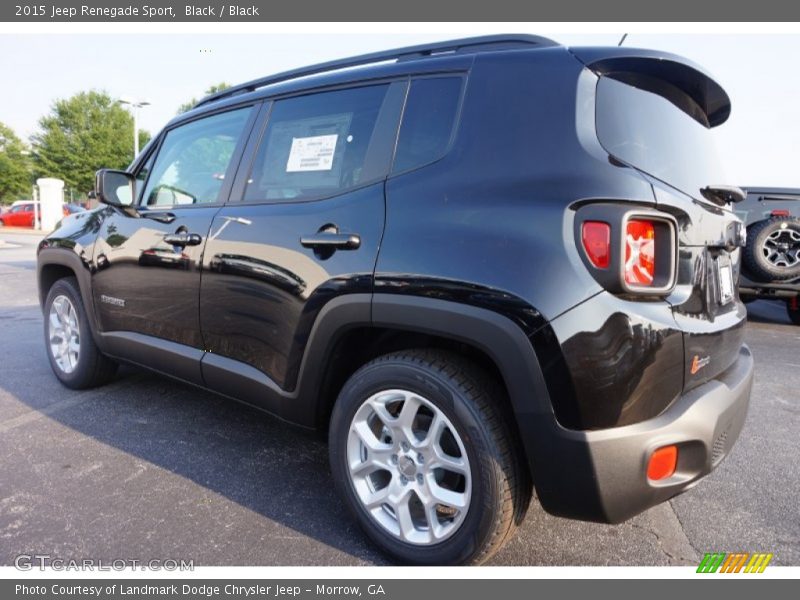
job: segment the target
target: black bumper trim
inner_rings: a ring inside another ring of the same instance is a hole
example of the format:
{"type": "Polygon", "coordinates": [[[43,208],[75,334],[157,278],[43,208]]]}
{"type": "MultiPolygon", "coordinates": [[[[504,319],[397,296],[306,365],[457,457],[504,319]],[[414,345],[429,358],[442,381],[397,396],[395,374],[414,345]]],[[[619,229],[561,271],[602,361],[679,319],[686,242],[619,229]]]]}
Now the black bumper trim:
{"type": "Polygon", "coordinates": [[[533,476],[540,501],[548,512],[561,516],[599,522],[619,523],[686,490],[714,469],[729,452],[744,424],[753,380],[754,362],[747,346],[742,346],[737,360],[723,374],[683,395],[662,414],[650,420],[618,428],[584,432],[564,429],[555,423],[529,422],[524,429],[535,437],[530,447],[537,455],[533,476]],[[678,469],[670,478],[657,482],[647,481],[646,464],[653,449],[670,444],[679,445],[678,469]]]}

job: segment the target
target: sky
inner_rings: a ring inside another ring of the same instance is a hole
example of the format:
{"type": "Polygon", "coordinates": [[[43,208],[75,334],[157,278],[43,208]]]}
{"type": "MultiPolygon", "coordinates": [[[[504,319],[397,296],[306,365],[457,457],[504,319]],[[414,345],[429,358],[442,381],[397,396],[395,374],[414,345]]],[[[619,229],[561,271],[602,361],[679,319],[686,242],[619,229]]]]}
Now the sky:
{"type": "MultiPolygon", "coordinates": [[[[36,132],[38,120],[49,111],[54,101],[84,90],[101,88],[114,97],[147,100],[152,104],[140,110],[140,126],[154,134],[175,115],[178,106],[192,98],[200,98],[208,86],[223,81],[234,84],[284,70],[351,55],[426,42],[456,38],[450,25],[447,33],[418,35],[398,34],[274,34],[122,33],[108,34],[76,33],[0,34],[0,70],[4,83],[0,103],[0,120],[26,139],[36,132]]],[[[703,66],[724,87],[733,101],[730,120],[713,131],[729,180],[720,184],[800,187],[800,80],[797,63],[800,56],[800,34],[658,34],[632,33],[625,39],[625,46],[659,49],[682,55],[703,66]]],[[[619,33],[547,35],[565,45],[616,45],[624,31],[619,33]]],[[[495,33],[489,23],[484,33],[495,33]]]]}

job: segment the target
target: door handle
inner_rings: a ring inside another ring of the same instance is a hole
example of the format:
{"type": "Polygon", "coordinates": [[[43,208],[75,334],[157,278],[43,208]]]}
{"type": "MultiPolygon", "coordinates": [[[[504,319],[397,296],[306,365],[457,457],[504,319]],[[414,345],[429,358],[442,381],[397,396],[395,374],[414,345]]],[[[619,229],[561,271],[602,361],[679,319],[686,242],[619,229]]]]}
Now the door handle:
{"type": "Polygon", "coordinates": [[[327,232],[322,231],[312,235],[302,236],[299,241],[303,247],[312,248],[320,250],[354,250],[360,248],[361,240],[359,234],[354,234],[327,232]]]}
{"type": "Polygon", "coordinates": [[[180,246],[180,247],[201,245],[202,241],[202,237],[198,234],[190,233],[184,231],[171,234],[166,234],[163,239],[165,243],[175,246],[180,246]]]}
{"type": "Polygon", "coordinates": [[[157,221],[163,223],[167,224],[172,223],[176,219],[176,215],[170,212],[157,211],[153,211],[139,210],[139,216],[157,221]]]}

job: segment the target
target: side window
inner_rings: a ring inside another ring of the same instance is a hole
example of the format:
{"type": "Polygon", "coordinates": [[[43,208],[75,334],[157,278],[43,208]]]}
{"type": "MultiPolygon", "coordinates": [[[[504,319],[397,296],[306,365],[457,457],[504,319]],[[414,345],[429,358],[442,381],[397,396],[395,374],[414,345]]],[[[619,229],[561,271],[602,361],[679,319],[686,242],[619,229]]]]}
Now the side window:
{"type": "Polygon", "coordinates": [[[393,172],[400,172],[429,163],[443,156],[446,151],[453,132],[463,81],[462,77],[421,78],[412,81],[405,109],[393,167],[393,172]]]}
{"type": "Polygon", "coordinates": [[[139,170],[136,176],[136,181],[135,186],[137,194],[137,203],[141,204],[144,195],[145,185],[148,176],[151,170],[157,153],[154,150],[149,156],[144,164],[139,170]]]}
{"type": "MultiPolygon", "coordinates": [[[[383,84],[358,88],[320,93],[276,101],[271,110],[268,124],[255,158],[244,196],[244,201],[273,201],[298,200],[335,194],[386,175],[391,150],[390,143],[386,143],[387,132],[383,126],[386,104],[396,104],[386,100],[396,95],[387,93],[391,85],[383,84]]],[[[396,129],[396,118],[390,124],[396,129]]]]}
{"type": "Polygon", "coordinates": [[[217,202],[235,149],[243,132],[252,108],[248,107],[207,117],[178,127],[168,132],[150,170],[141,200],[142,204],[152,207],[204,204],[217,202]]]}

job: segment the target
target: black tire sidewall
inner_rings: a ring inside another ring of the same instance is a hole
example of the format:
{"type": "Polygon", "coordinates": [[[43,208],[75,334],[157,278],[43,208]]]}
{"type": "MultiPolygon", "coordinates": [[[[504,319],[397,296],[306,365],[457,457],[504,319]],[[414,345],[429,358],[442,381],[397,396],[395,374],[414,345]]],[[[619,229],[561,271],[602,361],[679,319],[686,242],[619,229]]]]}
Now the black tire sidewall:
{"type": "Polygon", "coordinates": [[[44,312],[44,334],[47,356],[56,377],[66,386],[72,388],[79,388],[84,386],[87,379],[89,378],[94,349],[94,341],[89,326],[87,316],[75,278],[63,278],[54,283],[47,295],[44,312]],[[49,314],[53,301],[60,295],[66,296],[72,304],[77,314],[80,342],[80,350],[78,356],[78,362],[74,370],[70,373],[66,373],[60,369],[55,360],[50,349],[49,332],[50,325],[49,314]]]}
{"type": "Polygon", "coordinates": [[[746,270],[757,279],[763,282],[767,282],[775,280],[787,280],[800,276],[800,265],[790,268],[777,267],[771,263],[763,256],[762,247],[767,237],[781,229],[784,222],[790,228],[800,232],[800,219],[793,217],[774,217],[769,219],[752,224],[748,229],[748,243],[744,253],[746,270]]]}
{"type": "Polygon", "coordinates": [[[345,498],[349,509],[368,536],[387,553],[404,562],[419,564],[455,564],[467,562],[484,547],[492,533],[493,525],[501,508],[497,453],[475,407],[466,400],[456,385],[445,376],[410,361],[395,360],[388,362],[368,365],[354,375],[343,388],[332,414],[329,437],[331,466],[336,486],[345,498]],[[400,541],[375,523],[356,495],[346,462],[346,447],[350,424],[357,410],[368,397],[387,389],[405,389],[419,394],[436,405],[446,415],[458,432],[467,451],[472,479],[472,495],[468,512],[458,531],[442,542],[431,546],[419,546],[400,541]]]}

